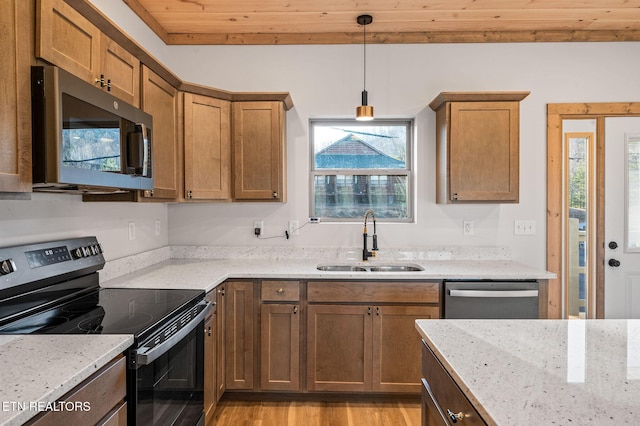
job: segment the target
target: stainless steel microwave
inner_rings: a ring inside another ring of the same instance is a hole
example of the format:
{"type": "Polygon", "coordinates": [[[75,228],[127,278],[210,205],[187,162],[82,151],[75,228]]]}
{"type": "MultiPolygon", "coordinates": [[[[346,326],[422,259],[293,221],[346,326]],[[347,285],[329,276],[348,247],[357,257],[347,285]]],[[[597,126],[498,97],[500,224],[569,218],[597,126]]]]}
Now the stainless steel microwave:
{"type": "Polygon", "coordinates": [[[98,193],[153,189],[152,160],[152,116],[55,66],[35,66],[31,68],[32,108],[32,138],[33,191],[98,193]]]}

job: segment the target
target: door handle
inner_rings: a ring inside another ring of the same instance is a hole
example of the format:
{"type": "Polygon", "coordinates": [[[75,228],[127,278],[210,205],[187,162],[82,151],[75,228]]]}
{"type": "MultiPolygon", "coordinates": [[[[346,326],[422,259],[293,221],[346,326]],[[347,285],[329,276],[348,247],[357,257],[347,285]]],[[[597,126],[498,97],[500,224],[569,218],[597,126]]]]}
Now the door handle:
{"type": "Polygon", "coordinates": [[[608,264],[609,266],[614,267],[619,267],[621,263],[620,262],[619,260],[612,258],[613,259],[609,259],[608,264]]]}
{"type": "Polygon", "coordinates": [[[618,246],[617,242],[613,241],[611,241],[608,245],[609,248],[613,250],[617,248],[618,246]]]}

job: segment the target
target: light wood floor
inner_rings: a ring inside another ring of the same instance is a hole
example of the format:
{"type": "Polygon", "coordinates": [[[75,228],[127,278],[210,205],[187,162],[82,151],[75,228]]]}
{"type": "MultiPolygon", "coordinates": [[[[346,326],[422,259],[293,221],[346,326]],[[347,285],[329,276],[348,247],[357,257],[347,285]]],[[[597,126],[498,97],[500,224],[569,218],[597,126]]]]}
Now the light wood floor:
{"type": "Polygon", "coordinates": [[[214,421],[215,426],[365,426],[421,426],[420,402],[336,402],[300,401],[283,402],[245,401],[229,401],[221,400],[215,412],[214,421]]]}

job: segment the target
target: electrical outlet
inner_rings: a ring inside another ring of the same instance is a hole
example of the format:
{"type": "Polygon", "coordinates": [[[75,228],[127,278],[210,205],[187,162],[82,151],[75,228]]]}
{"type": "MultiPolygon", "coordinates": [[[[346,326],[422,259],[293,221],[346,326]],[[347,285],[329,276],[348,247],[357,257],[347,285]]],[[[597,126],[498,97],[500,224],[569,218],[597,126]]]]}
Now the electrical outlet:
{"type": "Polygon", "coordinates": [[[128,237],[129,241],[131,241],[135,240],[136,237],[135,221],[129,221],[128,226],[128,237]]]}
{"type": "Polygon", "coordinates": [[[514,220],[514,235],[536,235],[536,220],[514,220]]]}
{"type": "Polygon", "coordinates": [[[261,236],[263,234],[264,230],[264,221],[260,220],[256,220],[255,222],[254,220],[254,227],[253,225],[254,231],[254,235],[257,237],[261,236]]]}
{"type": "Polygon", "coordinates": [[[289,220],[288,225],[288,232],[290,236],[297,235],[299,235],[299,224],[298,220],[289,220]]]}
{"type": "Polygon", "coordinates": [[[470,220],[465,220],[467,221],[463,221],[463,234],[466,235],[473,235],[474,233],[474,222],[470,220]]]}
{"type": "Polygon", "coordinates": [[[155,234],[156,236],[160,236],[161,232],[161,224],[160,220],[155,220],[155,234]]]}

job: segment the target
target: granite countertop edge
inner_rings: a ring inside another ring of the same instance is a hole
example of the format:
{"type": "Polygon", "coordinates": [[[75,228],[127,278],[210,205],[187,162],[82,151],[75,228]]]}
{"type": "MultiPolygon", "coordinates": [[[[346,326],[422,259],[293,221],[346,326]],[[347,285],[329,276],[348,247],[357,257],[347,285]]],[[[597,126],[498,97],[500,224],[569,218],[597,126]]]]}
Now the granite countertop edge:
{"type": "Polygon", "coordinates": [[[0,373],[0,401],[2,405],[0,412],[0,425],[5,426],[20,425],[39,414],[38,404],[55,402],[76,386],[89,377],[133,344],[133,335],[0,335],[0,357],[3,367],[0,373]]]}

